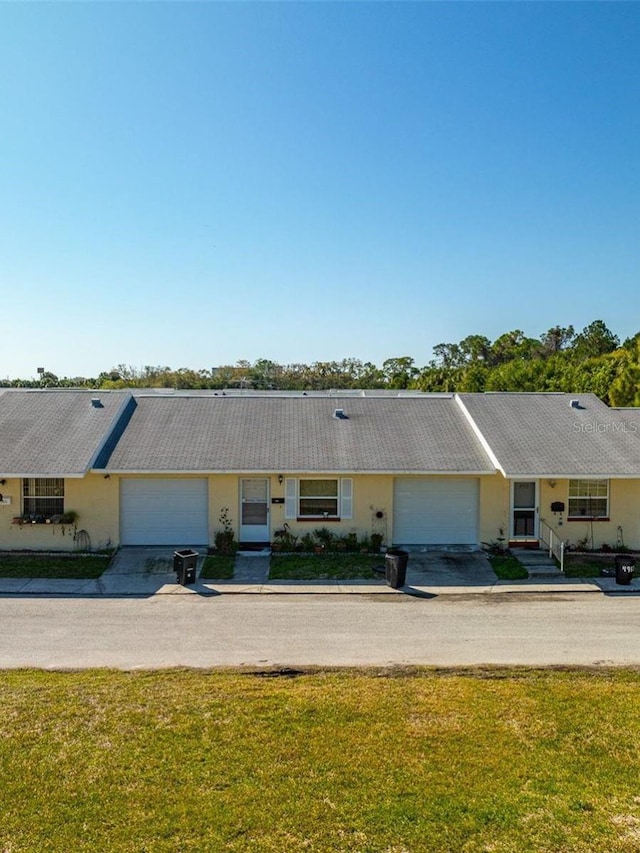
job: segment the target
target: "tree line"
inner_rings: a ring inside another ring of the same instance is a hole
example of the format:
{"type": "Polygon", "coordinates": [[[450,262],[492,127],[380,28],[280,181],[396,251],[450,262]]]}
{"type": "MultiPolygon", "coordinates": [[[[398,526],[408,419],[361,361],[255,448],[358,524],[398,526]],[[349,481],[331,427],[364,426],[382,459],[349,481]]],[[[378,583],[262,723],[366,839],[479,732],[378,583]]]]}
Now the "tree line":
{"type": "Polygon", "coordinates": [[[571,327],[554,326],[537,338],[527,337],[521,329],[506,332],[493,341],[481,334],[473,334],[456,343],[439,343],[433,349],[433,359],[420,368],[409,355],[386,359],[380,366],[354,358],[323,362],[282,364],[267,359],[241,360],[235,364],[196,370],[189,368],[173,369],[167,366],[146,366],[138,368],[122,364],[95,377],[60,377],[45,371],[37,380],[9,379],[0,382],[3,387],[81,387],[101,389],[136,388],[215,389],[235,387],[269,390],[375,389],[380,388],[418,390],[432,392],[533,391],[592,392],[613,406],[640,406],[640,332],[622,342],[601,320],[595,320],[578,333],[571,327]]]}

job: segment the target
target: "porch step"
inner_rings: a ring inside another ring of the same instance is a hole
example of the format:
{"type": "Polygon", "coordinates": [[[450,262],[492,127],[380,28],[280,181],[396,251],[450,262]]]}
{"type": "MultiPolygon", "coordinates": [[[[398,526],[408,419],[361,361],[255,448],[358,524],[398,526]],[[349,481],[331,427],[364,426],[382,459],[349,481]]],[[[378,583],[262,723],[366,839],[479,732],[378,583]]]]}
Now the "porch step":
{"type": "Polygon", "coordinates": [[[520,562],[527,570],[530,577],[542,578],[547,577],[557,577],[562,576],[562,574],[552,558],[549,557],[547,552],[542,550],[532,551],[525,550],[519,551],[515,554],[520,562]]]}

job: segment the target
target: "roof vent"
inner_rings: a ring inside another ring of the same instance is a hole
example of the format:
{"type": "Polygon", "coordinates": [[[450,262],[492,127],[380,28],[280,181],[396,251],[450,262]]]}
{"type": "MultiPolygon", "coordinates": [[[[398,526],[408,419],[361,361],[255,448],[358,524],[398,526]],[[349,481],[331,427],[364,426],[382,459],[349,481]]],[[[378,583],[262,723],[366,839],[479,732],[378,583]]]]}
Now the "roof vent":
{"type": "Polygon", "coordinates": [[[340,408],[336,408],[334,411],[333,417],[336,419],[344,420],[348,419],[348,417],[345,413],[344,409],[340,408]]]}
{"type": "Polygon", "coordinates": [[[91,405],[95,408],[103,408],[103,405],[100,399],[101,398],[92,398],[91,401],[91,405]]]}
{"type": "Polygon", "coordinates": [[[578,409],[582,409],[583,407],[580,403],[580,401],[576,399],[572,399],[571,401],[570,399],[570,404],[571,408],[578,409]]]}

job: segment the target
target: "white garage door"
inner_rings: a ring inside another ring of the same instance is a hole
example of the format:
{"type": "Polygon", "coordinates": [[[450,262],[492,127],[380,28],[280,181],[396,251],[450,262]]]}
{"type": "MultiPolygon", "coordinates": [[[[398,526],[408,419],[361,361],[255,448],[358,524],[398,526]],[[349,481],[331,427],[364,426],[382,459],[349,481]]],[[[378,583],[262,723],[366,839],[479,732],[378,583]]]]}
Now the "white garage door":
{"type": "Polygon", "coordinates": [[[120,536],[122,545],[200,545],[208,543],[208,483],[206,479],[158,479],[134,478],[121,480],[120,495],[120,536]]]}
{"type": "Polygon", "coordinates": [[[478,544],[478,501],[479,485],[477,479],[448,480],[444,479],[410,479],[398,478],[394,484],[394,516],[393,541],[397,544],[478,544]]]}

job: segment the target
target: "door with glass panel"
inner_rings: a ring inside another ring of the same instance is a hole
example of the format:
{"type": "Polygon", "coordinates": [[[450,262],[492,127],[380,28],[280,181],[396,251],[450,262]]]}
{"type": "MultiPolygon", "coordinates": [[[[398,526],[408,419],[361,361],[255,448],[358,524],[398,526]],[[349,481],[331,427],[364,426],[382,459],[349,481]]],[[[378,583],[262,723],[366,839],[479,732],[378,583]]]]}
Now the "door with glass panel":
{"type": "Polygon", "coordinates": [[[247,478],[241,480],[240,532],[239,536],[240,542],[270,542],[269,512],[269,480],[265,478],[247,478]]]}
{"type": "Polygon", "coordinates": [[[511,527],[510,538],[514,540],[528,540],[537,539],[538,535],[538,482],[532,480],[522,481],[513,481],[511,488],[511,527]]]}

